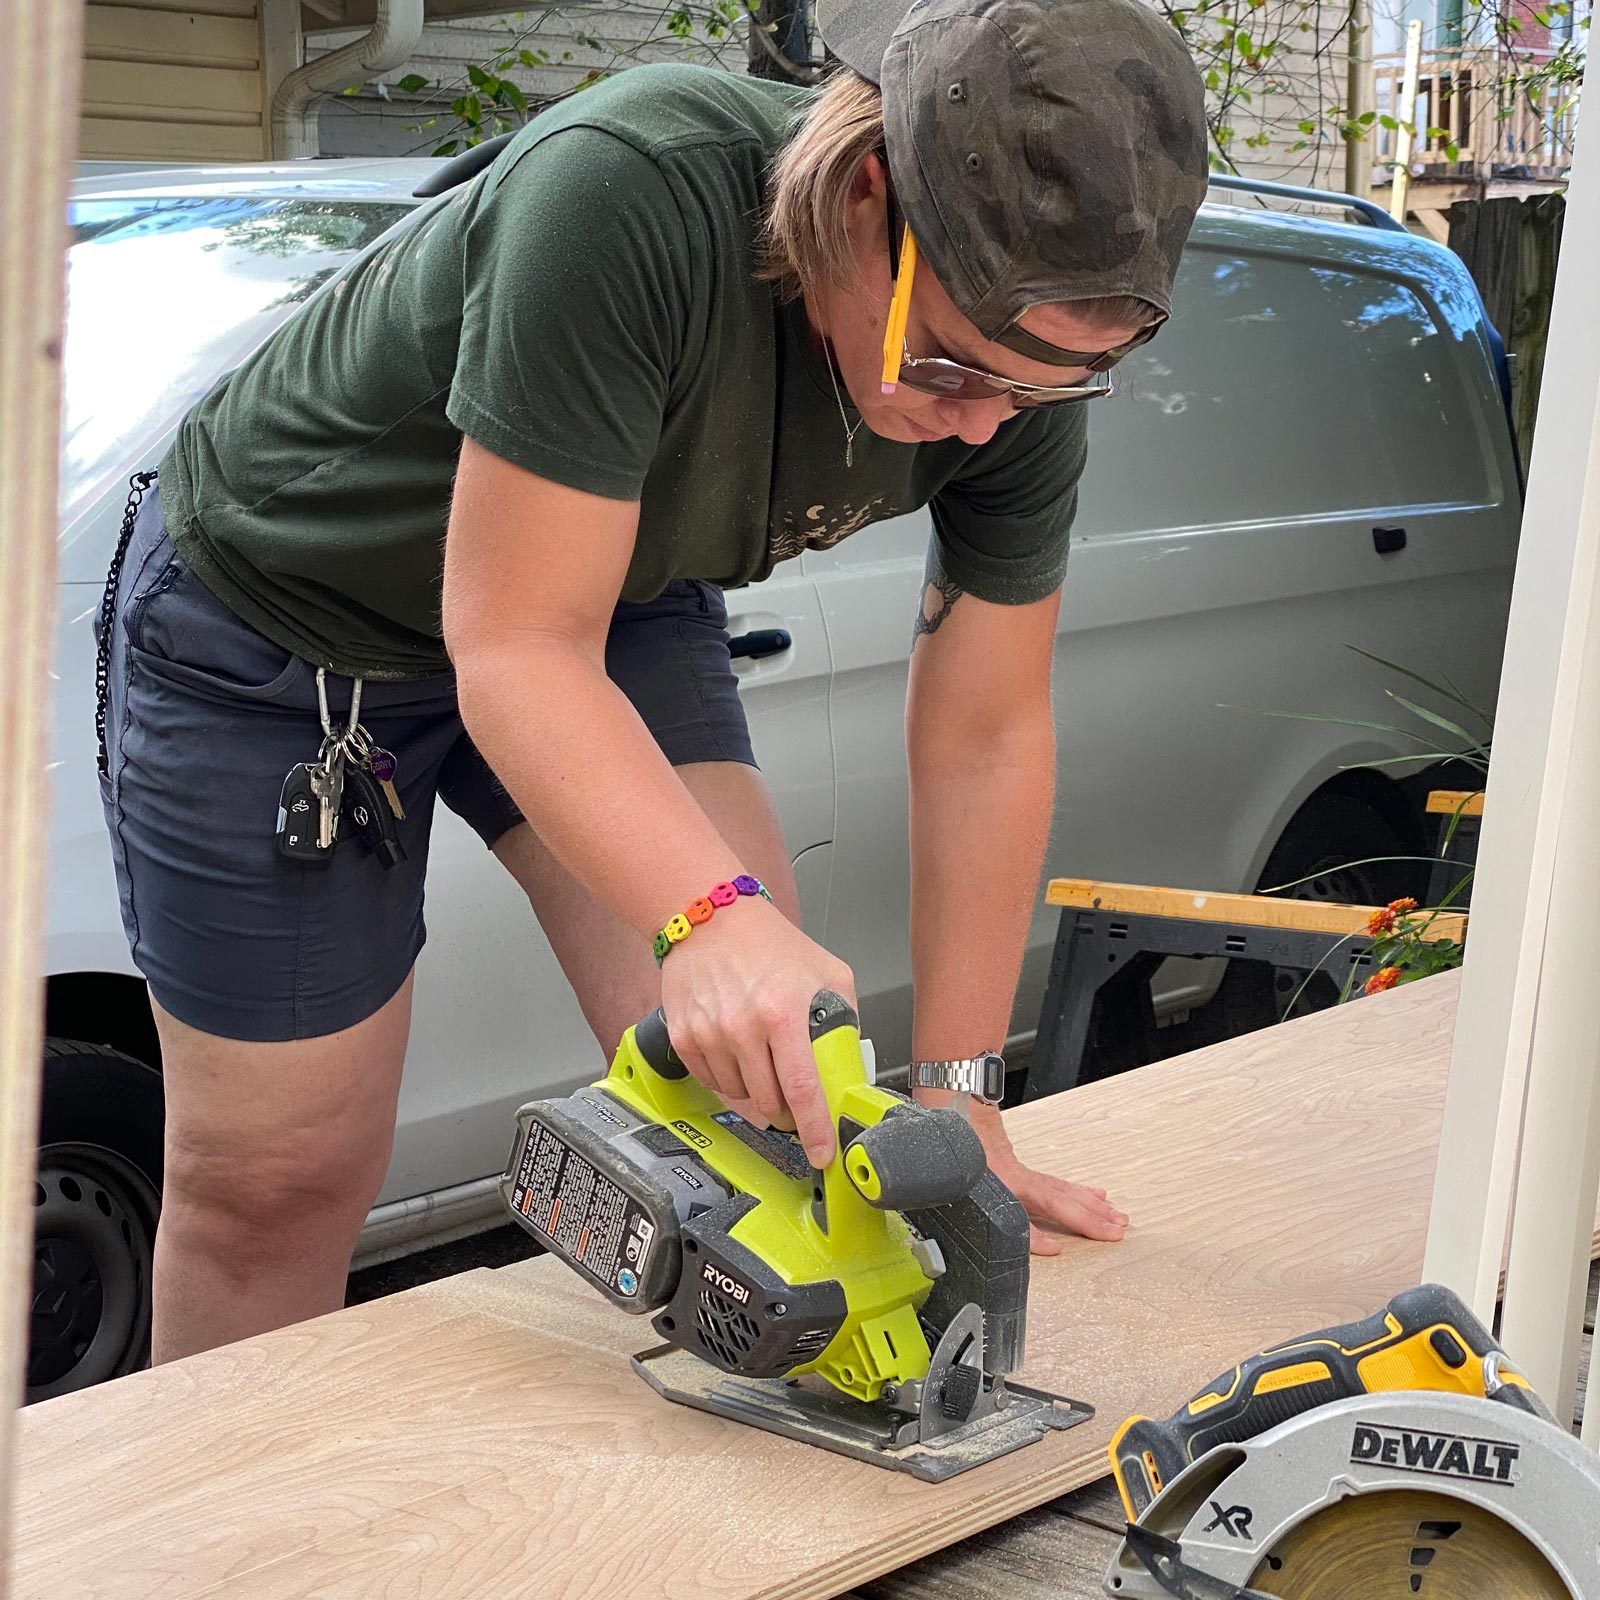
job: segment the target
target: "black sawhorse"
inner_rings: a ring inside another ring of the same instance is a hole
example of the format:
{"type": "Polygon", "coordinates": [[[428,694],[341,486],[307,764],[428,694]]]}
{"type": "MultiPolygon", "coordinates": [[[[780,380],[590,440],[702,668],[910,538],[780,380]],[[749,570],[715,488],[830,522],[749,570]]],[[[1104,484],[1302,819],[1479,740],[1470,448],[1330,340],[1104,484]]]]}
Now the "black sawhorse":
{"type": "MultiPolygon", "coordinates": [[[[1368,920],[1377,908],[1267,896],[1205,892],[1058,878],[1049,883],[1046,902],[1062,908],[1024,1099],[1031,1101],[1075,1086],[1080,1076],[1095,997],[1116,979],[1138,993],[1124,998],[1148,1008],[1147,973],[1168,956],[1240,958],[1305,969],[1321,966],[1342,986],[1352,968],[1370,967],[1368,920]]],[[[1466,918],[1459,914],[1443,914],[1432,925],[1436,937],[1463,938],[1466,918]]]]}

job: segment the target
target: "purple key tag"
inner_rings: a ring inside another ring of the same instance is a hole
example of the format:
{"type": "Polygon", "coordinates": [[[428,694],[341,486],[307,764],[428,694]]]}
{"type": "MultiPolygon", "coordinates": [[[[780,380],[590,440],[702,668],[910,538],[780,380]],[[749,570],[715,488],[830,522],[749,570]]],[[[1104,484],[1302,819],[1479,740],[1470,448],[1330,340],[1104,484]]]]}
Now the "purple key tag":
{"type": "Polygon", "coordinates": [[[380,747],[372,750],[370,754],[370,770],[373,776],[379,783],[392,782],[397,768],[396,757],[387,750],[380,747]]]}

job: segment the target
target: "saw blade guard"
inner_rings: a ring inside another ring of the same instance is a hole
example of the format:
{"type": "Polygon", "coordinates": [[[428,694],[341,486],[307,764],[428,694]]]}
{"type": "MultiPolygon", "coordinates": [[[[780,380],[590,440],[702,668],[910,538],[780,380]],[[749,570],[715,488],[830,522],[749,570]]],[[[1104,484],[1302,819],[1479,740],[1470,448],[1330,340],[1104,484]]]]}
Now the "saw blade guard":
{"type": "MultiPolygon", "coordinates": [[[[1175,1594],[1237,1599],[1325,1600],[1328,1563],[1336,1557],[1343,1527],[1370,1564],[1374,1530],[1402,1526],[1410,1510],[1417,1510],[1415,1538],[1392,1541],[1394,1594],[1432,1600],[1595,1599],[1600,1590],[1600,1460],[1556,1424],[1521,1408],[1461,1394],[1393,1391],[1350,1397],[1299,1415],[1252,1440],[1218,1447],[1178,1474],[1147,1507],[1136,1525],[1175,1545],[1185,1577],[1159,1579],[1126,1538],[1107,1569],[1104,1591],[1118,1600],[1166,1600],[1175,1594]],[[1516,1573],[1522,1588],[1447,1590],[1442,1580],[1450,1571],[1480,1572],[1490,1529],[1503,1531],[1503,1573],[1516,1573]],[[1392,1497],[1383,1511],[1344,1505],[1366,1497],[1392,1497]],[[1452,1524],[1471,1538],[1444,1558],[1452,1524]]],[[[1369,1585],[1345,1590],[1352,1596],[1390,1592],[1369,1585]]]]}

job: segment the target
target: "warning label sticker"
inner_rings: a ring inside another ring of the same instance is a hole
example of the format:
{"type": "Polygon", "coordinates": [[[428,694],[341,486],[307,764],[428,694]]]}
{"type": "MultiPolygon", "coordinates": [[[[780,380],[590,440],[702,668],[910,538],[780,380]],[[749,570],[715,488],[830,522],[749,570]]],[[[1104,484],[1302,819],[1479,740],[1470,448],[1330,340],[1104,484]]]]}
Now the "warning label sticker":
{"type": "Polygon", "coordinates": [[[549,1247],[606,1287],[631,1296],[638,1292],[656,1228],[634,1199],[542,1124],[533,1125],[513,1187],[512,1203],[549,1247]]]}

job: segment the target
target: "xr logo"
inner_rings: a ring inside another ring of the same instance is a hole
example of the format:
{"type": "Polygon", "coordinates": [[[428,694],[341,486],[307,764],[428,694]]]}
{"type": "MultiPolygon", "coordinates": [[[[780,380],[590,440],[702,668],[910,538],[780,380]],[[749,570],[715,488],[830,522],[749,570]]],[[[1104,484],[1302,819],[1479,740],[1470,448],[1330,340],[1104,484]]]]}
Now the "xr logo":
{"type": "Polygon", "coordinates": [[[1220,1527],[1231,1537],[1248,1539],[1253,1510],[1240,1504],[1225,1509],[1215,1500],[1211,1500],[1209,1504],[1216,1515],[1203,1531],[1208,1533],[1220,1527]]]}

